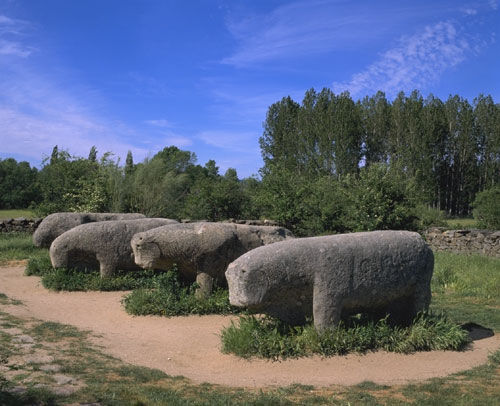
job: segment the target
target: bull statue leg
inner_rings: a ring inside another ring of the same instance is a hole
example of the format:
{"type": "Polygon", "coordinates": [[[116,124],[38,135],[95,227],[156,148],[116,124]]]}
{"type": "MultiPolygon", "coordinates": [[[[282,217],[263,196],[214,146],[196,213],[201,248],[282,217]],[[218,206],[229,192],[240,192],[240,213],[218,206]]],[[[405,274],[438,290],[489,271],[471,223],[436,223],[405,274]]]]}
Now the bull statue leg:
{"type": "Polygon", "coordinates": [[[342,299],[333,293],[324,285],[320,283],[315,283],[313,289],[313,315],[315,328],[319,333],[329,328],[333,328],[340,322],[342,309],[342,299]]]}
{"type": "Polygon", "coordinates": [[[101,278],[105,278],[113,276],[115,270],[115,266],[112,264],[100,261],[100,274],[101,278]]]}
{"type": "Polygon", "coordinates": [[[196,277],[196,282],[199,286],[195,292],[195,296],[200,299],[207,299],[211,295],[213,287],[214,282],[214,278],[206,273],[198,273],[196,277]]]}

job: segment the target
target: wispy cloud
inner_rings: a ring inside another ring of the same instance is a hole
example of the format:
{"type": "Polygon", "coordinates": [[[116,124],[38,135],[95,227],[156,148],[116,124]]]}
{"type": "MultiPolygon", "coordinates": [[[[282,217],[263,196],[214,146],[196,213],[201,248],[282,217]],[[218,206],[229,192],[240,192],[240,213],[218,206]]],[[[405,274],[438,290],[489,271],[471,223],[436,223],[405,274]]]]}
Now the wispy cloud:
{"type": "Polygon", "coordinates": [[[102,153],[109,151],[123,157],[130,149],[139,160],[148,154],[147,141],[143,139],[143,146],[127,141],[136,138],[138,132],[119,121],[100,116],[92,107],[93,101],[88,96],[94,92],[90,89],[71,89],[62,81],[40,70],[31,59],[32,48],[29,42],[31,37],[26,34],[30,23],[0,15],[0,142],[2,154],[21,155],[33,164],[38,164],[44,155],[49,153],[53,146],[57,145],[75,155],[86,156],[93,144],[102,153]]]}
{"type": "Polygon", "coordinates": [[[209,145],[229,151],[237,152],[251,155],[258,151],[258,142],[259,134],[252,132],[242,132],[227,130],[212,130],[208,131],[204,131],[198,134],[198,138],[209,145]]]}
{"type": "Polygon", "coordinates": [[[157,149],[162,149],[165,145],[173,145],[181,148],[186,147],[193,145],[193,141],[191,138],[173,133],[169,133],[162,137],[162,146],[157,149]]]}
{"type": "Polygon", "coordinates": [[[169,128],[173,127],[173,124],[169,121],[165,119],[155,119],[153,120],[146,120],[145,123],[152,126],[156,127],[165,128],[169,128]]]}
{"type": "Polygon", "coordinates": [[[298,58],[307,55],[325,53],[335,50],[348,49],[361,44],[365,45],[387,37],[395,27],[404,27],[405,23],[419,18],[423,16],[438,15],[445,11],[446,6],[434,5],[431,10],[418,4],[410,5],[379,2],[376,7],[368,7],[365,1],[354,2],[338,0],[300,0],[280,6],[266,14],[249,15],[239,18],[228,18],[227,27],[237,42],[236,52],[223,59],[222,63],[240,67],[245,67],[286,58],[298,58]]]}
{"type": "Polygon", "coordinates": [[[29,25],[27,22],[20,20],[12,19],[4,15],[0,15],[0,57],[11,56],[25,58],[29,56],[34,50],[34,48],[28,46],[21,41],[21,38],[29,25]]]}
{"type": "Polygon", "coordinates": [[[333,85],[334,91],[339,92],[347,90],[354,95],[359,96],[381,90],[391,95],[401,90],[410,90],[416,88],[421,88],[437,80],[446,70],[455,66],[462,62],[473,47],[470,40],[465,36],[460,34],[458,29],[452,22],[446,21],[425,28],[421,31],[409,37],[402,37],[397,46],[384,52],[379,59],[362,72],[354,74],[348,82],[340,83],[336,81],[333,85]]]}

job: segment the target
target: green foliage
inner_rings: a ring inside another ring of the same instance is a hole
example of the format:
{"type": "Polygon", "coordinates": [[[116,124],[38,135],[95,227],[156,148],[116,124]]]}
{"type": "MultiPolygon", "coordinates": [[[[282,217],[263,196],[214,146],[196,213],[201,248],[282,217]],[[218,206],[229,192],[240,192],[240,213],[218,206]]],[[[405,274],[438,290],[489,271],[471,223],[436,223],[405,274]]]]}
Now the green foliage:
{"type": "Polygon", "coordinates": [[[342,191],[347,206],[342,213],[342,223],[348,231],[366,231],[390,229],[409,230],[415,230],[417,226],[415,211],[416,203],[414,185],[399,173],[382,164],[375,164],[361,169],[359,176],[349,175],[344,179],[342,191]]]}
{"type": "Polygon", "coordinates": [[[78,210],[83,206],[83,202],[87,197],[87,192],[92,194],[93,190],[91,185],[95,186],[98,182],[99,164],[96,162],[81,158],[73,157],[66,151],[59,151],[56,146],[53,151],[50,160],[44,159],[44,165],[39,174],[38,179],[42,201],[36,208],[38,214],[44,216],[53,212],[64,211],[78,210]]]}
{"type": "Polygon", "coordinates": [[[445,316],[426,313],[420,313],[409,327],[399,327],[389,325],[386,318],[376,322],[365,319],[352,319],[346,324],[342,323],[335,328],[321,333],[317,332],[312,324],[292,327],[274,318],[266,317],[260,319],[253,316],[241,316],[237,325],[233,323],[222,331],[221,338],[223,352],[230,353],[246,358],[255,357],[276,359],[319,354],[324,356],[341,355],[353,352],[363,352],[379,349],[394,352],[409,353],[417,351],[444,350],[460,350],[466,347],[469,343],[467,331],[448,321],[445,316]]]}
{"type": "Polygon", "coordinates": [[[147,159],[142,163],[136,166],[135,172],[131,183],[130,204],[132,211],[140,212],[151,217],[155,217],[178,218],[180,211],[184,204],[185,197],[189,190],[189,177],[184,170],[190,162],[185,162],[186,156],[172,153],[168,154],[163,154],[164,150],[151,159],[147,159]],[[169,157],[173,159],[177,157],[183,158],[181,161],[167,161],[169,157]]]}
{"type": "Polygon", "coordinates": [[[226,220],[232,218],[241,218],[245,196],[241,183],[238,179],[236,170],[230,168],[226,172],[224,176],[219,176],[217,168],[214,161],[209,161],[206,165],[202,173],[197,176],[191,188],[183,211],[183,215],[188,218],[195,219],[205,219],[211,221],[217,221],[226,220]]]}
{"type": "Polygon", "coordinates": [[[477,194],[473,204],[474,209],[473,213],[479,227],[482,228],[494,230],[500,230],[500,186],[496,186],[481,192],[477,194]]]}
{"type": "Polygon", "coordinates": [[[417,227],[419,231],[425,230],[431,227],[446,227],[447,224],[444,212],[438,209],[427,206],[428,205],[418,204],[415,209],[415,215],[417,218],[417,227]]]}
{"type": "Polygon", "coordinates": [[[152,287],[138,289],[125,297],[122,302],[127,312],[134,315],[150,315],[173,316],[196,314],[226,314],[240,312],[237,308],[232,307],[229,303],[228,291],[223,289],[218,289],[213,292],[210,297],[204,299],[196,297],[195,293],[197,284],[189,285],[182,284],[179,278],[178,272],[174,269],[155,278],[152,282],[152,287]]]}
{"type": "Polygon", "coordinates": [[[36,182],[39,171],[35,168],[31,168],[28,162],[17,162],[14,158],[9,158],[4,160],[0,159],[0,209],[14,209],[27,208],[37,203],[39,199],[38,187],[36,182]]]}

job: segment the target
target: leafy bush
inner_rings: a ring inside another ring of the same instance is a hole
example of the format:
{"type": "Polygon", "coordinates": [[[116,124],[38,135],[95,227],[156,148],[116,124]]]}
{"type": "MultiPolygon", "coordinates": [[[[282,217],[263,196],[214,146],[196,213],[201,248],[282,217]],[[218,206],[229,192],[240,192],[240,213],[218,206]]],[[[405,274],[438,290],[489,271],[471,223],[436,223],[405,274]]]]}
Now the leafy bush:
{"type": "Polygon", "coordinates": [[[417,218],[417,224],[418,230],[425,230],[431,227],[446,227],[447,225],[445,214],[444,212],[438,209],[432,208],[425,205],[417,205],[415,210],[415,214],[417,218]]]}
{"type": "Polygon", "coordinates": [[[375,164],[360,170],[359,176],[347,175],[343,181],[343,199],[346,203],[346,207],[342,216],[341,222],[347,231],[366,231],[396,229],[401,230],[417,230],[417,217],[415,213],[416,202],[414,184],[399,173],[382,164],[375,164]]]}
{"type": "Polygon", "coordinates": [[[478,193],[473,203],[473,214],[478,223],[478,227],[487,229],[498,230],[500,229],[500,186],[496,186],[478,193]]]}
{"type": "Polygon", "coordinates": [[[210,297],[204,299],[196,297],[195,293],[197,286],[196,284],[188,285],[183,284],[179,279],[178,272],[174,270],[158,276],[152,282],[152,287],[138,289],[125,297],[122,301],[127,312],[134,315],[150,315],[173,316],[193,314],[226,314],[239,312],[238,308],[232,307],[229,303],[229,295],[227,290],[221,289],[215,290],[210,297]]]}
{"type": "Polygon", "coordinates": [[[255,357],[277,359],[291,357],[298,357],[319,354],[325,356],[340,355],[352,352],[363,352],[380,349],[393,352],[410,353],[417,351],[442,350],[461,350],[469,344],[468,332],[459,326],[448,321],[444,315],[440,314],[420,313],[409,327],[390,326],[385,318],[375,322],[365,318],[354,318],[332,329],[319,334],[311,323],[304,326],[290,326],[276,319],[270,317],[258,318],[254,316],[241,316],[237,325],[233,323],[222,331],[221,336],[223,353],[232,353],[244,358],[255,357]]]}

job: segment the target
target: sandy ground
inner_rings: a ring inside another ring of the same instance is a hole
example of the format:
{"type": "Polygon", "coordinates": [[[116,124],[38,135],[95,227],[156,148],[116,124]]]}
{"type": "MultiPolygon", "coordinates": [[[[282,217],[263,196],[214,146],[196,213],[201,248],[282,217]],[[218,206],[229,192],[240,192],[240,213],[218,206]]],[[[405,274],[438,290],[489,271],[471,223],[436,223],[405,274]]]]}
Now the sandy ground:
{"type": "Polygon", "coordinates": [[[382,352],[326,358],[316,357],[275,362],[260,360],[243,360],[231,355],[221,354],[219,333],[223,327],[229,325],[232,318],[224,316],[197,316],[166,318],[152,316],[134,317],[127,314],[119,304],[124,292],[50,292],[43,288],[38,277],[23,277],[24,266],[0,267],[0,291],[13,299],[21,300],[25,306],[8,306],[7,311],[13,315],[69,324],[95,333],[94,342],[103,347],[103,351],[129,363],[159,369],[171,375],[182,375],[197,383],[206,382],[225,385],[244,387],[284,386],[296,383],[318,386],[341,385],[353,385],[367,380],[386,385],[399,384],[452,374],[485,363],[489,354],[500,347],[500,334],[473,342],[471,349],[463,352],[438,351],[406,355],[382,352]]]}

